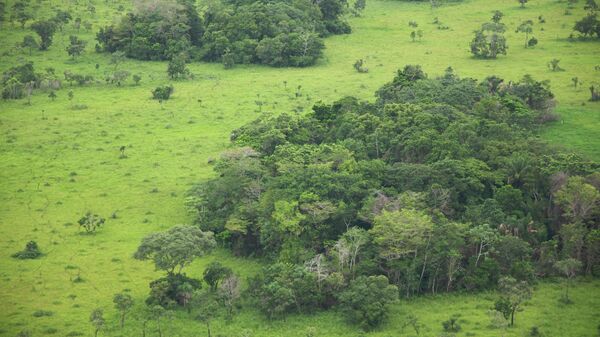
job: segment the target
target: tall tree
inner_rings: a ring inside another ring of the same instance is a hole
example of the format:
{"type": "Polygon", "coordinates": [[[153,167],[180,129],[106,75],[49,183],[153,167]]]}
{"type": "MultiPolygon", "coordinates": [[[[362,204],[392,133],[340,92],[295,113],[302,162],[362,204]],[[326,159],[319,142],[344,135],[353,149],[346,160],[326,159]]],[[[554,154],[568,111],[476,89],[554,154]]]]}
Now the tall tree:
{"type": "Polygon", "coordinates": [[[40,50],[47,50],[52,43],[52,39],[54,34],[56,30],[56,24],[52,21],[37,21],[31,25],[31,28],[40,36],[41,40],[40,46],[40,50]]]}
{"type": "Polygon", "coordinates": [[[115,304],[115,308],[119,311],[121,316],[120,319],[120,325],[122,329],[124,327],[125,319],[127,312],[129,312],[132,307],[134,303],[133,299],[131,295],[126,293],[116,293],[113,298],[113,303],[115,304]]]}

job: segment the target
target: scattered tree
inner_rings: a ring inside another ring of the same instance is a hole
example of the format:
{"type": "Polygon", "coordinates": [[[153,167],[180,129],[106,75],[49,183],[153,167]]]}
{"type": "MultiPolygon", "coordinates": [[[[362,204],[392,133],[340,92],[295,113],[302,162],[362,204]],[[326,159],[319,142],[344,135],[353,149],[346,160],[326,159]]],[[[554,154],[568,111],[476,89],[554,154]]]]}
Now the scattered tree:
{"type": "Polygon", "coordinates": [[[39,50],[47,50],[52,43],[52,39],[54,34],[56,30],[56,24],[52,21],[37,21],[31,25],[31,28],[39,35],[41,39],[41,43],[39,45],[39,50]]]}
{"type": "Polygon", "coordinates": [[[203,276],[204,281],[210,286],[211,291],[216,291],[221,281],[227,278],[233,274],[233,271],[229,268],[223,265],[217,261],[213,261],[208,265],[204,271],[203,276]]]}
{"type": "Polygon", "coordinates": [[[93,233],[99,228],[104,225],[105,221],[106,220],[102,217],[96,214],[90,213],[92,212],[87,212],[83,217],[78,220],[78,225],[79,223],[80,227],[84,228],[87,233],[93,233]]]}
{"type": "Polygon", "coordinates": [[[560,60],[558,59],[553,59],[548,63],[548,67],[552,72],[564,71],[564,69],[559,66],[560,60]]]}
{"type": "Polygon", "coordinates": [[[103,316],[103,310],[99,308],[97,308],[92,311],[90,315],[89,320],[92,325],[94,328],[94,337],[98,337],[98,332],[103,329],[105,324],[105,320],[103,316]]]}
{"type": "Polygon", "coordinates": [[[514,326],[514,318],[515,314],[523,302],[531,298],[532,292],[530,285],[525,281],[518,281],[511,277],[504,277],[499,280],[499,288],[501,295],[500,299],[495,304],[495,309],[503,313],[503,314],[506,319],[510,318],[510,326],[514,326]]]}
{"type": "Polygon", "coordinates": [[[30,49],[29,50],[29,54],[31,57],[32,53],[32,50],[40,47],[34,37],[30,35],[26,35],[23,39],[22,43],[20,45],[21,47],[30,49]]]}
{"type": "Polygon", "coordinates": [[[525,47],[526,49],[529,45],[530,41],[529,36],[533,31],[533,21],[531,20],[526,20],[519,25],[516,31],[518,33],[524,33],[525,35],[525,47]]]}
{"type": "Polygon", "coordinates": [[[113,302],[115,304],[115,308],[119,311],[121,316],[120,319],[120,325],[122,329],[125,323],[125,319],[127,312],[129,312],[132,307],[134,303],[132,296],[126,293],[118,293],[114,295],[113,302]]]}
{"type": "Polygon", "coordinates": [[[38,246],[36,242],[34,241],[29,241],[26,245],[25,249],[16,253],[12,255],[13,258],[22,259],[35,259],[41,256],[42,256],[42,252],[40,251],[38,246]]]}
{"type": "Polygon", "coordinates": [[[154,233],[143,238],[141,243],[133,257],[140,260],[146,260],[150,259],[154,261],[156,269],[166,271],[169,275],[180,274],[183,268],[191,263],[195,258],[204,256],[209,253],[217,246],[212,232],[204,232],[197,227],[191,226],[178,225],[164,232],[154,233]]]}
{"type": "Polygon", "coordinates": [[[572,282],[572,279],[576,276],[577,272],[581,270],[583,264],[579,260],[572,258],[568,258],[563,260],[557,261],[554,265],[558,272],[562,273],[566,278],[566,285],[565,292],[563,300],[564,303],[571,303],[569,296],[569,289],[572,282]]]}
{"type": "Polygon", "coordinates": [[[87,42],[79,39],[77,36],[72,35],[69,37],[70,43],[66,48],[66,50],[69,56],[70,56],[74,59],[82,54],[85,49],[87,42]]]}

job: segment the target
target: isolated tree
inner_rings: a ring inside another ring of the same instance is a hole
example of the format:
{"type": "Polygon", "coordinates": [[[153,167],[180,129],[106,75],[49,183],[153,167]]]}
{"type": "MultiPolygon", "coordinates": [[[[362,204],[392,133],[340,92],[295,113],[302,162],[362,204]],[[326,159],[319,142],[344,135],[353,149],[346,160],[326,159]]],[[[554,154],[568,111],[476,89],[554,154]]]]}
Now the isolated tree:
{"type": "Polygon", "coordinates": [[[39,249],[38,244],[34,241],[29,241],[26,245],[24,250],[18,252],[12,255],[13,258],[22,259],[35,259],[43,255],[42,254],[42,253],[39,249]]]}
{"type": "Polygon", "coordinates": [[[161,337],[163,336],[161,323],[161,319],[170,317],[173,313],[169,310],[166,310],[166,309],[159,305],[154,305],[149,308],[151,318],[155,320],[156,322],[158,335],[161,337]]]}
{"type": "Polygon", "coordinates": [[[173,93],[174,89],[172,85],[164,85],[166,86],[161,86],[157,87],[153,90],[152,91],[153,99],[154,99],[158,100],[162,108],[162,103],[167,100],[170,99],[171,94],[173,93]]]}
{"type": "Polygon", "coordinates": [[[103,329],[105,324],[105,320],[103,316],[103,311],[101,308],[97,308],[92,311],[90,315],[89,320],[92,325],[94,328],[94,336],[97,337],[99,331],[103,329]]]}
{"type": "Polygon", "coordinates": [[[87,212],[83,217],[78,220],[78,225],[79,223],[80,227],[84,228],[87,233],[93,233],[105,223],[105,219],[102,217],[96,214],[90,213],[92,212],[87,212]]]}
{"type": "Polygon", "coordinates": [[[504,24],[493,22],[484,23],[479,30],[475,31],[475,36],[471,42],[470,46],[471,48],[471,53],[476,57],[493,59],[500,55],[506,55],[508,47],[505,38],[503,34],[506,28],[504,24]]]}
{"type": "Polygon", "coordinates": [[[569,296],[569,290],[572,280],[581,269],[582,268],[582,264],[578,259],[568,258],[563,260],[557,261],[554,266],[562,275],[566,277],[566,287],[564,297],[564,303],[571,303],[569,296]]]}
{"type": "Polygon", "coordinates": [[[354,3],[353,8],[353,12],[355,16],[360,16],[361,12],[366,8],[366,0],[356,0],[354,3]]]}
{"type": "Polygon", "coordinates": [[[503,12],[502,12],[498,10],[493,11],[492,22],[497,23],[497,24],[500,23],[504,15],[503,12]]]}
{"type": "Polygon", "coordinates": [[[195,319],[206,324],[207,332],[208,337],[211,337],[211,322],[217,315],[219,305],[215,296],[213,293],[204,291],[197,291],[194,295],[192,299],[192,311],[195,319]]]}
{"type": "Polygon", "coordinates": [[[548,67],[551,71],[555,72],[559,71],[563,71],[564,69],[560,67],[559,62],[560,64],[560,60],[558,59],[553,59],[548,63],[548,67]]]}
{"type": "Polygon", "coordinates": [[[516,31],[518,33],[524,33],[525,35],[525,47],[526,49],[529,45],[529,36],[533,31],[533,21],[531,20],[526,20],[519,25],[516,31]]]}
{"type": "Polygon", "coordinates": [[[143,238],[141,243],[133,257],[140,260],[153,260],[156,269],[166,271],[169,275],[180,274],[183,268],[191,263],[195,258],[204,256],[209,253],[217,246],[212,232],[205,232],[195,226],[178,225],[164,232],[154,233],[143,238]]]}
{"type": "Polygon", "coordinates": [[[168,65],[167,73],[171,79],[185,78],[189,75],[189,71],[186,65],[186,57],[181,54],[173,57],[170,61],[168,65]]]}
{"type": "Polygon", "coordinates": [[[209,285],[212,291],[216,291],[218,287],[220,282],[226,278],[232,275],[233,271],[229,268],[223,265],[217,261],[213,261],[208,265],[204,271],[203,276],[204,281],[209,285]]]}
{"type": "Polygon", "coordinates": [[[573,77],[571,80],[575,89],[577,89],[577,87],[579,84],[579,78],[577,77],[573,77]]]}
{"type": "Polygon", "coordinates": [[[55,100],[57,96],[54,90],[51,90],[48,96],[53,102],[55,100]]]}
{"type": "Polygon", "coordinates": [[[23,39],[22,43],[19,45],[23,48],[25,48],[29,49],[29,54],[31,57],[32,53],[32,50],[40,47],[34,37],[30,35],[26,35],[23,39]]]}
{"type": "Polygon", "coordinates": [[[85,49],[87,42],[79,39],[77,36],[72,35],[69,37],[70,43],[66,48],[66,50],[69,56],[70,56],[74,59],[78,56],[82,54],[85,49]]]}
{"type": "Polygon", "coordinates": [[[524,8],[526,3],[529,1],[527,0],[518,0],[519,4],[520,2],[521,8],[524,8]]]}
{"type": "Polygon", "coordinates": [[[219,297],[226,309],[228,319],[231,319],[236,304],[240,298],[241,288],[240,282],[238,277],[232,274],[223,280],[219,289],[218,293],[219,297]]]}
{"type": "Polygon", "coordinates": [[[47,50],[52,43],[52,39],[54,34],[56,30],[56,24],[52,21],[45,21],[41,20],[43,21],[38,21],[32,24],[31,27],[41,38],[41,42],[39,46],[40,50],[47,50]]]}
{"type": "Polygon", "coordinates": [[[387,317],[389,308],[389,304],[395,302],[398,298],[398,290],[396,286],[390,285],[387,278],[381,274],[377,276],[360,276],[351,282],[347,289],[341,293],[338,297],[341,307],[350,321],[358,323],[364,330],[369,330],[381,324],[387,317]]]}
{"type": "Polygon", "coordinates": [[[501,311],[506,319],[510,318],[510,325],[513,326],[515,314],[523,302],[531,298],[532,292],[530,285],[525,281],[518,281],[511,277],[504,277],[499,280],[499,289],[501,296],[495,305],[496,310],[501,311]]]}
{"type": "Polygon", "coordinates": [[[56,11],[55,15],[52,19],[56,24],[60,31],[62,31],[65,24],[68,24],[72,18],[72,16],[70,12],[64,11],[60,9],[56,11]]]}
{"type": "Polygon", "coordinates": [[[117,70],[112,74],[111,81],[112,83],[116,83],[118,85],[116,86],[121,86],[122,82],[123,82],[130,76],[130,72],[126,70],[117,70]]]}
{"type": "Polygon", "coordinates": [[[121,51],[116,51],[112,53],[111,56],[110,64],[114,64],[114,70],[116,71],[118,70],[118,66],[125,60],[126,56],[125,52],[121,51]]]}
{"type": "Polygon", "coordinates": [[[141,75],[137,74],[135,74],[132,76],[133,82],[134,80],[135,85],[139,85],[139,83],[141,80],[142,79],[141,75]]]}
{"type": "Polygon", "coordinates": [[[121,328],[125,327],[124,326],[126,314],[130,311],[134,303],[132,296],[126,293],[118,293],[114,295],[113,300],[115,307],[121,314],[120,323],[121,328]]]}

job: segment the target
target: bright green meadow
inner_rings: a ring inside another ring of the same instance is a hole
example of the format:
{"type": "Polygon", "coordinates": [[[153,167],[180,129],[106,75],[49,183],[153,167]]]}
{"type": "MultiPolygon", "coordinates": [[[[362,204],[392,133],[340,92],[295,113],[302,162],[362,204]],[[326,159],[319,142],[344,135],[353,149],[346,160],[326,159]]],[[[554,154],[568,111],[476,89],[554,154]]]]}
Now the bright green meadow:
{"type": "MultiPolygon", "coordinates": [[[[129,60],[118,67],[143,76],[139,86],[130,81],[119,87],[103,82],[105,72],[114,70],[108,54],[94,53],[95,31],[122,15],[116,8],[121,4],[129,9],[129,1],[95,1],[96,15],[86,11],[87,1],[51,1],[40,2],[35,18],[49,16],[54,8],[67,8],[94,25],[90,32],[82,28],[78,35],[89,42],[85,54],[73,61],[65,51],[69,35],[78,33],[70,24],[55,35],[54,43],[47,52],[19,50],[13,46],[33,31],[5,22],[0,30],[0,72],[31,59],[38,73],[53,66],[60,75],[66,70],[93,75],[102,82],[81,87],[64,84],[53,102],[45,92],[36,91],[27,105],[27,99],[0,102],[0,336],[13,336],[26,329],[36,336],[94,335],[88,317],[93,308],[104,307],[107,326],[100,336],[141,336],[142,315],[149,282],[160,276],[151,263],[134,260],[132,255],[144,235],[193,221],[185,206],[187,189],[213,174],[209,161],[229,146],[229,132],[264,113],[308,112],[316,101],[331,102],[348,94],[373,101],[375,90],[392,79],[396,70],[407,64],[420,64],[430,76],[438,76],[450,65],[460,76],[481,79],[494,74],[513,81],[528,73],[538,80],[549,80],[558,102],[556,112],[561,118],[544,129],[541,136],[549,142],[576,151],[591,159],[600,160],[600,103],[589,102],[589,84],[600,83],[600,41],[568,41],[573,23],[584,15],[582,0],[571,15],[565,15],[566,1],[532,0],[522,10],[516,0],[469,0],[433,9],[426,3],[368,0],[363,16],[349,18],[353,34],[325,38],[326,52],[316,66],[305,68],[275,68],[251,65],[225,70],[221,64],[195,63],[188,65],[195,79],[170,81],[166,74],[167,63],[129,60]],[[468,50],[473,31],[490,18],[495,8],[504,12],[509,46],[508,55],[494,60],[474,60],[468,50]],[[118,326],[118,312],[113,308],[112,295],[128,288],[137,302],[122,331],[118,326]],[[76,222],[88,209],[107,218],[106,226],[93,235],[82,235],[76,222]],[[17,260],[9,257],[31,240],[37,241],[45,255],[37,260],[17,260]],[[533,35],[540,41],[535,48],[524,48],[525,35],[515,32],[516,26],[528,18],[535,22],[533,35]],[[176,87],[172,98],[162,105],[151,99],[151,89],[170,82],[176,87]],[[422,41],[411,42],[408,21],[413,19],[425,33],[422,41]],[[370,71],[365,74],[356,72],[351,65],[362,57],[370,71]],[[553,58],[559,59],[563,72],[551,72],[546,65],[553,58]],[[439,31],[433,23],[435,17],[451,29],[439,31]],[[37,310],[51,311],[51,316],[33,317],[37,310]],[[575,89],[570,80],[576,76],[583,85],[575,89]],[[126,158],[120,159],[120,146],[127,146],[126,158]],[[73,90],[73,100],[67,98],[68,90],[73,90]],[[538,24],[540,14],[547,22],[538,24]],[[72,282],[79,276],[83,282],[72,282]]],[[[494,293],[444,295],[401,301],[393,307],[389,322],[365,336],[415,336],[415,330],[403,326],[408,313],[416,315],[425,327],[419,336],[439,336],[442,332],[441,322],[458,313],[462,329],[456,336],[525,336],[535,325],[547,336],[566,337],[598,336],[600,320],[600,281],[580,279],[573,291],[574,304],[565,306],[558,302],[563,287],[559,280],[544,280],[535,287],[534,296],[516,317],[516,326],[505,331],[492,328],[486,311],[493,306],[494,293]]],[[[214,321],[213,336],[306,336],[307,327],[315,327],[318,336],[360,336],[362,332],[334,310],[306,315],[293,315],[284,320],[269,321],[248,305],[230,322],[214,321]]],[[[233,258],[227,251],[221,250],[187,268],[188,275],[200,277],[204,266],[215,258],[245,277],[259,271],[261,260],[233,258]]],[[[193,320],[183,311],[178,311],[173,319],[164,321],[164,336],[206,336],[204,324],[193,320]]],[[[149,322],[147,336],[158,336],[153,322],[149,322]]]]}

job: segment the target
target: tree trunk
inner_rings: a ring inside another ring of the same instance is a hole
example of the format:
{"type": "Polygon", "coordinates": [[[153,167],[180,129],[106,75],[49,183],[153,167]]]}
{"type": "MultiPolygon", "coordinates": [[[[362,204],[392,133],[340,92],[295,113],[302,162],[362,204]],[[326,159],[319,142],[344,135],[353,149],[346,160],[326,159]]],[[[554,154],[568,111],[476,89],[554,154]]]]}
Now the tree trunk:
{"type": "Polygon", "coordinates": [[[514,307],[511,311],[511,321],[510,325],[513,326],[514,326],[514,316],[516,309],[516,307],[514,307]]]}
{"type": "Polygon", "coordinates": [[[210,322],[208,321],[206,322],[207,326],[208,337],[211,337],[210,322]]]}
{"type": "Polygon", "coordinates": [[[120,323],[122,329],[124,326],[125,316],[125,312],[123,312],[121,316],[121,320],[120,323]]]}

